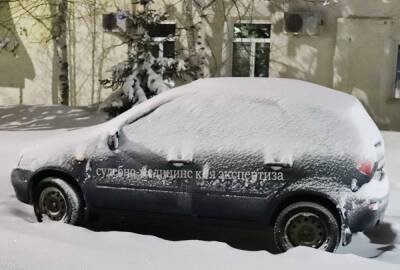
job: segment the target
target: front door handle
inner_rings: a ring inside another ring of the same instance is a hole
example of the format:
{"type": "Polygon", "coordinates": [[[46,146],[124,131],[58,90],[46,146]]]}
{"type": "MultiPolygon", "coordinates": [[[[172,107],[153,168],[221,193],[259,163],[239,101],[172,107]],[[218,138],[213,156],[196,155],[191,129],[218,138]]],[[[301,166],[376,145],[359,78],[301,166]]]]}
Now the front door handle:
{"type": "Polygon", "coordinates": [[[169,160],[168,163],[175,167],[181,167],[189,164],[193,162],[190,160],[183,160],[177,159],[179,160],[169,160]]]}
{"type": "Polygon", "coordinates": [[[286,169],[291,167],[291,164],[287,163],[266,163],[265,166],[270,169],[275,170],[279,170],[286,169]]]}

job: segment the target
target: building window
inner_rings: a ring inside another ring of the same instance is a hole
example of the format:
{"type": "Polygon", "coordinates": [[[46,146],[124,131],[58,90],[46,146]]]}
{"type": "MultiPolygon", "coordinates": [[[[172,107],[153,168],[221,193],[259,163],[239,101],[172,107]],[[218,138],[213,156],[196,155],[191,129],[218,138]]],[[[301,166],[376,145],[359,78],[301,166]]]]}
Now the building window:
{"type": "Polygon", "coordinates": [[[269,75],[270,42],[271,24],[250,22],[251,23],[234,23],[234,30],[232,72],[233,77],[268,77],[269,75]]]}
{"type": "Polygon", "coordinates": [[[396,98],[400,99],[400,45],[398,45],[397,60],[396,69],[396,73],[395,90],[395,98],[396,98]]]}
{"type": "Polygon", "coordinates": [[[176,24],[173,22],[164,22],[164,23],[156,25],[149,26],[147,29],[150,36],[154,42],[152,49],[152,53],[154,57],[160,57],[175,58],[175,38],[176,24]]]}

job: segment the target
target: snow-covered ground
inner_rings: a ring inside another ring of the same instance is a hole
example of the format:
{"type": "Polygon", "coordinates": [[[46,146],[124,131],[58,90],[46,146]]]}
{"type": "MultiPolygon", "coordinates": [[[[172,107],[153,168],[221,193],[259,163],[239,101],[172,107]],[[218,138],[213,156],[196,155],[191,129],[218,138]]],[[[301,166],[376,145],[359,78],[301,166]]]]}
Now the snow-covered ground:
{"type": "MultiPolygon", "coordinates": [[[[101,122],[104,118],[98,115],[94,117],[84,110],[52,106],[40,107],[17,106],[19,107],[0,107],[0,147],[1,151],[0,170],[0,269],[182,269],[316,269],[376,269],[400,269],[400,239],[397,235],[400,231],[400,133],[392,132],[384,132],[386,147],[387,171],[391,180],[391,200],[385,223],[368,233],[354,235],[352,244],[338,250],[337,255],[306,248],[296,248],[284,254],[274,255],[264,250],[248,251],[223,242],[196,240],[196,233],[180,241],[165,240],[156,236],[116,231],[95,232],[86,228],[69,226],[64,224],[36,223],[32,208],[17,201],[11,186],[9,176],[18,154],[21,149],[51,135],[62,133],[64,128],[80,127],[101,122]]],[[[251,235],[241,231],[239,242],[251,242],[251,235]]],[[[220,240],[211,234],[206,240],[220,240]]],[[[177,226],[185,226],[179,222],[177,226]]],[[[179,232],[181,228],[173,230],[179,232]]]]}

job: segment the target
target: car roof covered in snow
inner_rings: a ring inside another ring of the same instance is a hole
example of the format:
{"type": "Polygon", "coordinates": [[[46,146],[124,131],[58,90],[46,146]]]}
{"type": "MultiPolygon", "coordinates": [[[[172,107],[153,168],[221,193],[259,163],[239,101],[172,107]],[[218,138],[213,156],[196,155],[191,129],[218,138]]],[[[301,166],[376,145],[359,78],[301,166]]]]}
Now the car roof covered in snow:
{"type": "MultiPolygon", "coordinates": [[[[274,78],[257,78],[225,77],[223,78],[215,78],[201,79],[181,87],[187,90],[212,92],[212,94],[218,94],[218,92],[222,92],[229,91],[232,95],[245,93],[252,95],[252,94],[267,98],[283,100],[286,102],[290,102],[311,105],[330,106],[333,102],[344,105],[351,105],[358,102],[356,98],[348,94],[312,83],[296,79],[274,78]]],[[[336,108],[338,104],[334,104],[336,108]]]]}
{"type": "MultiPolygon", "coordinates": [[[[353,148],[353,152],[359,154],[370,152],[370,147],[382,139],[379,131],[359,101],[354,97],[348,94],[311,83],[293,79],[271,78],[211,78],[198,80],[163,93],[134,107],[110,122],[111,132],[116,132],[126,125],[151,112],[166,103],[172,103],[176,106],[186,106],[187,110],[206,108],[217,111],[217,107],[209,105],[223,106],[226,111],[240,111],[241,118],[248,116],[247,120],[256,126],[260,124],[267,125],[270,130],[266,132],[277,138],[277,144],[295,148],[303,144],[299,152],[304,152],[305,148],[310,147],[328,152],[341,152],[353,148]],[[262,118],[256,117],[260,121],[256,122],[250,110],[258,109],[260,104],[265,104],[262,118]],[[292,144],[297,141],[297,146],[292,144]],[[282,136],[287,137],[284,141],[282,136]]],[[[211,120],[207,112],[196,117],[195,121],[206,117],[211,120]]],[[[251,129],[256,133],[263,132],[255,128],[251,129]]],[[[169,119],[175,119],[175,115],[171,115],[169,119]]],[[[222,117],[215,113],[213,117],[222,117]]],[[[241,128],[238,121],[237,130],[241,128]]],[[[233,119],[225,119],[229,121],[233,119]]]]}
{"type": "Polygon", "coordinates": [[[299,80],[278,78],[251,78],[229,77],[223,77],[219,78],[214,78],[200,79],[185,85],[178,87],[154,97],[147,101],[132,108],[115,119],[111,122],[117,123],[118,129],[127,123],[133,121],[163,104],[185,95],[192,95],[193,99],[197,100],[202,97],[217,96],[222,96],[227,99],[232,99],[236,97],[256,99],[267,104],[272,101],[281,106],[287,107],[296,106],[304,106],[324,109],[342,114],[346,110],[350,109],[354,105],[359,106],[360,102],[354,97],[348,94],[315,84],[299,80]]]}

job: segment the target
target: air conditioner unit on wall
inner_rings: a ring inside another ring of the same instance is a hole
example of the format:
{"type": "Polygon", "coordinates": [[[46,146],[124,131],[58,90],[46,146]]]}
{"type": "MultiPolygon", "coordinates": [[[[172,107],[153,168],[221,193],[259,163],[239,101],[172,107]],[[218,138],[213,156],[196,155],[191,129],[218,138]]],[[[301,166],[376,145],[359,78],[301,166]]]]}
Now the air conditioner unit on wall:
{"type": "Polygon", "coordinates": [[[284,22],[285,32],[289,34],[305,36],[314,36],[319,35],[323,21],[322,16],[319,12],[311,11],[297,11],[299,12],[293,11],[295,12],[286,12],[284,18],[284,22]]]}
{"type": "Polygon", "coordinates": [[[103,21],[102,19],[103,28],[106,32],[121,33],[125,33],[130,30],[131,22],[131,20],[129,20],[129,12],[125,11],[120,11],[113,13],[103,14],[103,21]]]}

